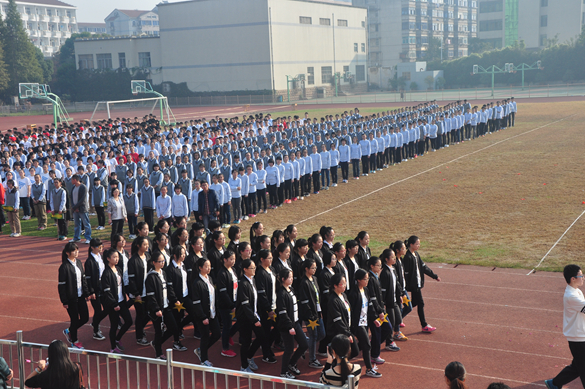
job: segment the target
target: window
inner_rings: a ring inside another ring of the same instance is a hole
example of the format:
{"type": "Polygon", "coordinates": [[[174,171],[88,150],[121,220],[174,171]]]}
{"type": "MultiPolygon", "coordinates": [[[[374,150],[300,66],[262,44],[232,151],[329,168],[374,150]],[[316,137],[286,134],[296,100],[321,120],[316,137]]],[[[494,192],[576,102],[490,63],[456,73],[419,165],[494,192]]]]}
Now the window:
{"type": "Polygon", "coordinates": [[[149,67],[151,67],[151,59],[150,52],[139,52],[139,66],[144,68],[149,67]]]}
{"type": "Polygon", "coordinates": [[[361,81],[365,81],[365,65],[356,65],[356,80],[357,82],[361,81]]]}
{"type": "Polygon", "coordinates": [[[454,50],[449,50],[448,52],[448,56],[449,58],[453,58],[454,56],[454,50]]]}
{"type": "Polygon", "coordinates": [[[361,52],[365,53],[366,51],[366,47],[365,43],[361,43],[361,52]]]}
{"type": "Polygon", "coordinates": [[[79,69],[94,69],[93,54],[89,54],[85,55],[78,55],[79,67],[79,69]]]}
{"type": "Polygon", "coordinates": [[[402,15],[415,15],[416,13],[416,9],[414,8],[405,7],[403,8],[402,9],[402,15]]]}
{"type": "Polygon", "coordinates": [[[158,26],[159,25],[159,21],[154,21],[152,22],[154,26],[158,26]]]}
{"type": "Polygon", "coordinates": [[[314,67],[308,67],[307,70],[307,84],[310,85],[314,85],[314,67]]]}
{"type": "Polygon", "coordinates": [[[540,20],[540,27],[547,27],[548,22],[547,17],[547,15],[541,15],[540,20]]]}
{"type": "Polygon", "coordinates": [[[541,34],[540,37],[540,46],[546,46],[547,42],[547,34],[541,34]]]}
{"type": "Polygon", "coordinates": [[[365,21],[362,21],[361,24],[362,28],[365,28],[365,21]]]}
{"type": "Polygon", "coordinates": [[[454,25],[452,24],[448,24],[447,30],[451,32],[455,31],[454,30],[454,25]]]}
{"type": "Polygon", "coordinates": [[[126,68],[126,60],[125,53],[120,53],[118,54],[119,60],[119,68],[126,68]]]}
{"type": "Polygon", "coordinates": [[[349,72],[349,66],[343,66],[343,70],[344,74],[348,72],[349,72]]]}
{"type": "Polygon", "coordinates": [[[47,16],[52,16],[52,11],[51,9],[47,9],[46,12],[47,16]]]}
{"type": "Polygon", "coordinates": [[[473,8],[477,8],[477,1],[471,1],[471,7],[473,8]]]}
{"type": "Polygon", "coordinates": [[[541,7],[547,7],[548,5],[548,0],[541,0],[541,7]]]}
{"type": "Polygon", "coordinates": [[[420,11],[420,15],[423,16],[427,16],[427,9],[425,8],[421,8],[420,11]]]}
{"type": "Polygon", "coordinates": [[[328,18],[320,18],[319,21],[320,25],[327,25],[327,26],[331,25],[331,20],[328,18]]]}
{"type": "Polygon", "coordinates": [[[26,14],[31,15],[31,12],[30,7],[25,7],[25,12],[26,14]]]}
{"type": "Polygon", "coordinates": [[[312,19],[313,18],[309,17],[300,16],[299,19],[300,24],[312,24],[312,19]]]}
{"type": "Polygon", "coordinates": [[[502,20],[501,19],[498,19],[494,20],[488,20],[480,21],[479,24],[479,28],[480,32],[483,31],[495,31],[502,30],[503,26],[502,20]]]}
{"type": "Polygon", "coordinates": [[[98,69],[112,69],[112,58],[111,54],[107,53],[109,54],[96,54],[97,66],[98,69]]]}
{"type": "Polygon", "coordinates": [[[416,44],[416,37],[414,36],[406,36],[402,38],[402,43],[405,44],[416,44]]]}
{"type": "Polygon", "coordinates": [[[477,20],[477,14],[474,12],[473,12],[469,15],[471,15],[471,20],[477,20]]]}
{"type": "Polygon", "coordinates": [[[71,11],[66,11],[66,14],[68,18],[71,18],[71,11]]]}
{"type": "Polygon", "coordinates": [[[503,10],[503,1],[501,0],[496,0],[492,1],[484,1],[480,2],[479,7],[479,12],[482,13],[502,12],[503,10]]]}
{"type": "Polygon", "coordinates": [[[471,27],[471,32],[477,32],[477,27],[474,23],[471,27]]]}
{"type": "Polygon", "coordinates": [[[326,67],[321,67],[322,83],[323,84],[331,83],[332,81],[332,67],[330,66],[324,66],[326,67]]]}
{"type": "Polygon", "coordinates": [[[411,73],[409,72],[402,72],[402,78],[406,80],[410,80],[411,78],[411,73]]]}
{"type": "Polygon", "coordinates": [[[354,43],[354,52],[356,52],[357,54],[358,50],[358,43],[354,43]]]}
{"type": "Polygon", "coordinates": [[[348,21],[346,20],[338,19],[338,26],[345,27],[349,26],[348,25],[348,21]]]}

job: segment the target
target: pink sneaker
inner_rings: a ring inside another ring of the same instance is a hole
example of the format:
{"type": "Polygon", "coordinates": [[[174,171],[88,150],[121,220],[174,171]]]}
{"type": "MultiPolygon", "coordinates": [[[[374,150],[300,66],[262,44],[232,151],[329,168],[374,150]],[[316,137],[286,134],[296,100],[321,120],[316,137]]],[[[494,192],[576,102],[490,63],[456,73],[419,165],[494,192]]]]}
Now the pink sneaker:
{"type": "Polygon", "coordinates": [[[404,323],[400,323],[400,325],[399,325],[401,328],[406,327],[404,323]]]}
{"type": "Polygon", "coordinates": [[[429,325],[426,326],[422,328],[422,332],[429,333],[430,333],[436,330],[436,327],[433,327],[429,325]]]}
{"type": "Polygon", "coordinates": [[[237,355],[233,350],[229,350],[229,349],[227,350],[223,350],[221,351],[221,355],[227,357],[235,357],[237,355]]]}
{"type": "Polygon", "coordinates": [[[81,342],[77,341],[79,342],[72,343],[73,348],[74,348],[78,349],[83,350],[84,348],[81,342]]]}

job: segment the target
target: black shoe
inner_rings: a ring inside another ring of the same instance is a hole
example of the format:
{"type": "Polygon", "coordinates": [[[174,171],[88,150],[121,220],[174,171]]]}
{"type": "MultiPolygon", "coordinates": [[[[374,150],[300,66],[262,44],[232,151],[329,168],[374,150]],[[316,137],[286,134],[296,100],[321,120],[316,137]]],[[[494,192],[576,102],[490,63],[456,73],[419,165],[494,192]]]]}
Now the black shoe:
{"type": "Polygon", "coordinates": [[[270,356],[268,357],[263,357],[262,360],[263,362],[273,364],[278,362],[274,356],[270,356]]]}
{"type": "Polygon", "coordinates": [[[301,373],[299,369],[298,369],[296,365],[289,365],[288,368],[291,373],[296,375],[300,375],[301,373]]]}

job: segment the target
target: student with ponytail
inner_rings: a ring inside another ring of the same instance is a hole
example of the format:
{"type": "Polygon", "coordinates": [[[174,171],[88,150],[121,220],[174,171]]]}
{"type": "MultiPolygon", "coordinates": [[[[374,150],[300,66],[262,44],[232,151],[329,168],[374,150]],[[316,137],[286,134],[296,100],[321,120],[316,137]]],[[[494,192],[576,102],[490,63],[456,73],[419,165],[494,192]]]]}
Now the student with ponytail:
{"type": "MultiPolygon", "coordinates": [[[[403,241],[397,240],[389,246],[391,250],[395,253],[395,263],[393,267],[396,273],[398,283],[402,286],[402,294],[410,300],[409,296],[406,290],[405,285],[404,269],[402,259],[406,253],[406,246],[403,241]]],[[[412,306],[410,303],[406,304],[399,300],[398,305],[399,309],[400,307],[401,319],[399,327],[405,327],[405,325],[401,320],[412,311],[412,306]]]]}
{"type": "Polygon", "coordinates": [[[289,245],[292,253],[295,247],[295,243],[298,235],[297,229],[294,224],[289,224],[284,231],[285,242],[289,245]]]}
{"type": "Polygon", "coordinates": [[[391,333],[385,348],[391,351],[399,351],[394,349],[397,345],[393,345],[392,338],[399,341],[405,341],[409,339],[400,331],[400,324],[402,320],[401,312],[399,306],[402,306],[402,296],[406,294],[403,287],[400,283],[395,266],[396,262],[396,254],[390,249],[385,249],[379,258],[382,260],[379,277],[382,295],[382,300],[380,303],[384,305],[388,314],[388,320],[394,332],[393,337],[391,333]]]}
{"type": "Polygon", "coordinates": [[[445,369],[445,380],[449,389],[467,389],[467,386],[465,384],[466,375],[466,371],[463,365],[460,362],[454,361],[448,364],[445,369]]]}
{"type": "Polygon", "coordinates": [[[338,333],[332,340],[327,352],[328,355],[327,360],[319,380],[320,383],[337,387],[341,387],[346,384],[349,376],[353,374],[355,383],[355,388],[358,389],[361,372],[361,366],[357,364],[348,363],[348,353],[349,355],[351,345],[350,340],[347,336],[338,333]]]}
{"type": "Polygon", "coordinates": [[[98,238],[93,238],[90,242],[88,252],[88,257],[85,262],[84,267],[89,293],[91,295],[95,295],[95,299],[91,299],[90,301],[94,311],[92,323],[93,331],[93,339],[102,341],[106,339],[100,330],[100,323],[108,314],[102,310],[101,297],[101,277],[106,265],[102,259],[103,247],[102,241],[98,238]]]}
{"type": "Polygon", "coordinates": [[[251,225],[250,230],[250,243],[252,247],[254,253],[255,253],[259,250],[258,245],[256,241],[257,238],[263,235],[264,229],[264,228],[261,222],[256,222],[251,225]]]}

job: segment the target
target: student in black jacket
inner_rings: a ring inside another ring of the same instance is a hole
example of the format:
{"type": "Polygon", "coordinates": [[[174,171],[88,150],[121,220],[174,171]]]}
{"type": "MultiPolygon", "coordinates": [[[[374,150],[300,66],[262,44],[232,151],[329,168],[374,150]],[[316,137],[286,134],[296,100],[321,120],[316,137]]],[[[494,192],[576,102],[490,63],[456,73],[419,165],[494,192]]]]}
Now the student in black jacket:
{"type": "Polygon", "coordinates": [[[232,325],[232,314],[235,314],[236,300],[239,283],[234,266],[236,259],[236,255],[232,251],[227,250],[222,257],[223,264],[218,273],[216,281],[217,299],[216,307],[218,309],[223,328],[221,337],[222,341],[222,350],[221,355],[228,357],[235,357],[236,353],[229,348],[230,344],[229,340],[239,329],[239,321],[232,325]]]}
{"type": "Polygon", "coordinates": [[[89,314],[87,304],[87,300],[95,298],[95,295],[90,295],[81,261],[77,260],[78,254],[78,247],[75,243],[69,242],[65,246],[62,252],[62,263],[59,268],[58,285],[58,289],[60,300],[67,312],[70,318],[70,327],[62,331],[68,341],[74,347],[78,349],[84,349],[80,341],[79,343],[77,331],[89,320],[89,314]]]}
{"type": "MultiPolygon", "coordinates": [[[[394,251],[390,249],[385,249],[380,257],[381,263],[381,267],[379,275],[379,281],[381,286],[382,298],[382,303],[385,307],[388,316],[388,320],[394,332],[393,337],[394,340],[405,341],[409,339],[400,331],[400,325],[402,318],[400,308],[402,304],[402,297],[406,292],[401,284],[395,267],[396,261],[396,257],[394,251]]],[[[392,350],[393,346],[389,338],[386,344],[386,349],[392,350]]]]}
{"type": "Polygon", "coordinates": [[[347,281],[347,292],[351,291],[355,284],[355,272],[360,268],[360,264],[358,255],[359,249],[359,243],[355,240],[348,240],[346,243],[346,253],[345,257],[343,261],[347,269],[349,277],[346,281],[347,281]]]}
{"type": "Polygon", "coordinates": [[[317,266],[317,269],[314,275],[318,277],[320,273],[323,268],[323,264],[322,257],[323,259],[323,254],[321,250],[323,245],[323,240],[320,234],[315,234],[310,237],[308,241],[309,245],[309,250],[307,254],[307,258],[314,260],[317,266]]]}
{"type": "Polygon", "coordinates": [[[298,292],[301,279],[303,275],[302,264],[306,259],[309,248],[307,240],[301,238],[296,240],[294,248],[291,255],[291,265],[293,273],[293,288],[298,292]]]}
{"type": "MultiPolygon", "coordinates": [[[[396,261],[394,265],[395,272],[397,276],[398,281],[402,287],[402,295],[407,297],[409,297],[405,287],[404,267],[402,260],[407,251],[405,243],[399,240],[394,242],[390,245],[390,249],[395,253],[396,261]]],[[[405,324],[403,322],[404,317],[409,314],[412,310],[412,306],[411,302],[407,303],[403,303],[402,300],[397,304],[400,309],[401,317],[401,321],[399,327],[405,327],[405,324]]]]}
{"type": "Polygon", "coordinates": [[[292,271],[292,267],[290,259],[290,247],[285,243],[280,243],[274,251],[275,258],[272,262],[272,266],[274,269],[275,274],[280,274],[280,272],[284,267],[292,271]]]}
{"type": "Polygon", "coordinates": [[[258,256],[258,252],[261,250],[269,250],[269,252],[271,248],[271,244],[270,237],[266,235],[261,235],[255,239],[256,244],[257,248],[255,249],[254,250],[254,245],[252,245],[252,249],[253,253],[251,257],[251,258],[255,263],[259,263],[258,256]]]}
{"type": "Polygon", "coordinates": [[[187,314],[179,309],[173,309],[173,313],[175,317],[175,321],[179,327],[179,331],[181,334],[185,325],[194,321],[195,314],[193,302],[191,298],[191,288],[193,275],[189,272],[184,264],[184,260],[186,256],[186,252],[183,246],[175,246],[172,251],[172,259],[169,265],[164,269],[168,280],[172,283],[174,292],[177,299],[182,305],[187,314]]]}
{"type": "Polygon", "coordinates": [[[350,339],[351,347],[351,352],[348,359],[352,359],[359,354],[359,350],[357,340],[351,331],[351,310],[349,302],[345,294],[346,286],[346,281],[344,276],[340,274],[335,274],[331,279],[331,283],[329,295],[327,327],[326,328],[328,334],[333,337],[337,335],[342,335],[346,336],[350,339]]]}
{"type": "Polygon", "coordinates": [[[422,289],[424,285],[425,274],[426,275],[440,282],[440,278],[422,261],[417,251],[420,247],[420,242],[419,238],[415,236],[411,236],[406,242],[407,251],[403,261],[405,282],[407,291],[411,292],[412,306],[417,308],[419,318],[423,332],[430,333],[437,329],[429,325],[426,321],[424,310],[424,301],[422,295],[422,289]]]}
{"type": "Polygon", "coordinates": [[[93,238],[90,242],[88,250],[88,257],[84,264],[85,276],[87,281],[88,289],[90,295],[95,295],[95,299],[90,300],[92,306],[94,311],[92,323],[93,331],[93,339],[102,341],[106,339],[100,330],[99,326],[101,322],[108,314],[102,310],[101,297],[101,287],[100,280],[105,267],[103,259],[102,261],[103,246],[102,241],[98,238],[93,238]]]}
{"type": "MultiPolygon", "coordinates": [[[[327,308],[329,297],[329,292],[331,277],[336,274],[337,258],[335,254],[331,251],[328,251],[324,253],[323,261],[325,266],[318,278],[318,282],[320,293],[320,302],[324,309],[322,309],[323,323],[327,322],[327,308]]],[[[327,354],[327,346],[331,340],[331,336],[330,338],[326,332],[326,336],[321,341],[319,345],[319,354],[327,354]]]]}
{"type": "Polygon", "coordinates": [[[149,320],[144,300],[146,296],[145,282],[149,269],[150,257],[147,252],[149,248],[149,241],[144,237],[139,236],[132,242],[131,251],[131,257],[128,263],[128,292],[129,296],[133,301],[136,313],[135,322],[135,332],[137,344],[144,346],[149,344],[144,333],[144,329],[149,320]]]}
{"type": "Polygon", "coordinates": [[[282,269],[278,276],[279,281],[282,286],[279,291],[276,300],[278,328],[284,343],[284,352],[282,358],[281,377],[295,379],[295,375],[302,374],[297,367],[297,363],[300,358],[308,348],[307,338],[304,334],[299,316],[297,299],[291,286],[293,282],[293,274],[291,270],[287,269],[282,269]],[[295,340],[297,341],[298,347],[293,353],[295,340]]]}
{"type": "Polygon", "coordinates": [[[315,273],[317,269],[317,265],[313,259],[309,258],[303,262],[302,267],[304,275],[301,279],[298,293],[300,302],[300,316],[307,327],[309,354],[310,359],[309,363],[309,367],[322,369],[322,366],[318,360],[316,354],[318,342],[325,338],[325,329],[321,314],[322,308],[320,300],[320,294],[317,279],[315,273]],[[312,323],[316,324],[316,326],[308,326],[312,323]]]}
{"type": "Polygon", "coordinates": [[[146,296],[146,307],[149,315],[152,320],[155,333],[154,341],[150,344],[155,350],[157,359],[167,360],[162,351],[161,345],[172,336],[174,337],[173,349],[177,351],[185,351],[188,349],[182,345],[180,341],[178,328],[171,310],[175,306],[179,306],[180,302],[176,298],[172,284],[167,278],[163,269],[165,262],[164,256],[160,253],[153,253],[152,262],[153,268],[148,274],[145,282],[146,296]]]}
{"type": "Polygon", "coordinates": [[[216,342],[220,339],[221,334],[216,307],[216,290],[210,275],[211,269],[211,262],[207,259],[200,259],[197,265],[198,271],[193,282],[192,291],[192,296],[194,308],[194,322],[197,326],[201,336],[200,347],[194,350],[202,365],[212,368],[213,364],[208,360],[208,349],[216,342]]]}
{"type": "MultiPolygon", "coordinates": [[[[351,321],[350,326],[352,332],[358,340],[358,345],[362,352],[364,363],[366,367],[366,375],[376,378],[379,378],[383,375],[372,368],[371,349],[371,345],[368,334],[368,322],[376,318],[372,308],[372,304],[367,286],[369,282],[369,274],[363,269],[358,269],[355,274],[356,284],[354,288],[350,291],[348,300],[351,308],[351,321]]],[[[385,361],[378,357],[377,363],[384,363],[385,361]]]]}
{"type": "Polygon", "coordinates": [[[118,267],[120,256],[117,250],[112,248],[103,253],[103,259],[105,267],[100,281],[102,293],[101,301],[103,306],[103,310],[105,314],[109,315],[110,325],[109,335],[111,348],[110,353],[124,353],[124,348],[120,342],[122,338],[132,324],[132,318],[130,314],[126,299],[126,288],[124,284],[123,273],[122,269],[118,267]],[[124,322],[118,331],[119,320],[121,316],[124,322]]]}
{"type": "Polygon", "coordinates": [[[369,234],[365,231],[360,231],[355,239],[358,243],[358,252],[356,258],[361,269],[368,270],[368,261],[371,256],[371,252],[369,247],[369,243],[370,239],[369,234]]]}
{"type": "MultiPolygon", "coordinates": [[[[280,287],[276,270],[272,267],[273,261],[272,254],[267,250],[260,250],[257,255],[259,262],[258,261],[255,277],[256,286],[258,294],[257,306],[263,330],[268,339],[270,346],[274,342],[278,344],[280,341],[279,331],[276,325],[276,298],[278,290],[280,287]]],[[[276,360],[271,349],[262,361],[273,364],[276,360]]],[[[255,342],[261,342],[258,338],[255,342]]],[[[283,243],[286,247],[288,251],[288,246],[283,243]]]]}
{"type": "Polygon", "coordinates": [[[254,279],[256,268],[255,263],[250,260],[242,261],[242,270],[243,274],[240,280],[238,287],[236,306],[236,317],[240,327],[240,342],[242,346],[240,350],[241,366],[241,371],[252,372],[258,368],[253,359],[254,354],[257,350],[258,346],[250,348],[252,332],[256,334],[256,339],[260,339],[264,353],[268,352],[270,346],[268,342],[268,338],[262,329],[257,307],[257,297],[258,295],[254,279]]]}
{"type": "Polygon", "coordinates": [[[225,238],[224,234],[220,231],[214,231],[211,235],[211,239],[212,245],[207,252],[207,257],[210,261],[212,270],[211,273],[212,277],[216,277],[218,272],[222,265],[222,256],[226,249],[224,245],[225,243],[225,238]]]}

